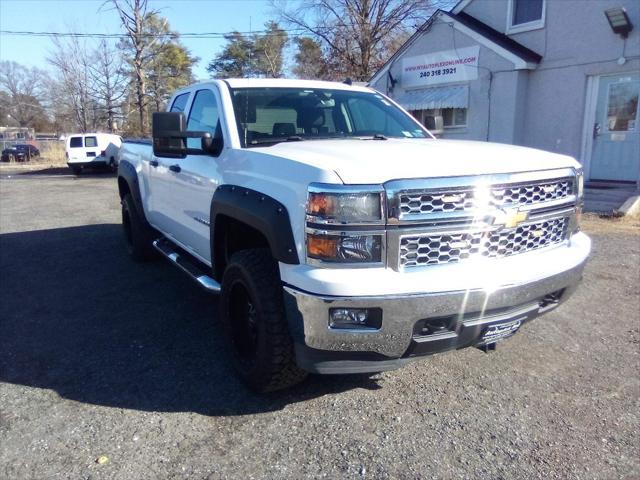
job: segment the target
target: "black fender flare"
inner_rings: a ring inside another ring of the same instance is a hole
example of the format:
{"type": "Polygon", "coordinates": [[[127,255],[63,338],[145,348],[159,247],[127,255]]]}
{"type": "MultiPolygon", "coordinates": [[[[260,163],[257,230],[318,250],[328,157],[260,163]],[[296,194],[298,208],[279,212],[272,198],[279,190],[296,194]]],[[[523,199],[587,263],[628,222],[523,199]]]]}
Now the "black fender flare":
{"type": "Polygon", "coordinates": [[[274,258],[278,261],[288,264],[300,264],[289,215],[286,207],[274,198],[260,192],[243,187],[232,185],[221,185],[215,191],[211,202],[210,215],[211,234],[210,239],[212,256],[215,251],[216,239],[216,216],[223,215],[239,221],[257,230],[266,238],[274,258]]]}
{"type": "Polygon", "coordinates": [[[140,217],[146,222],[140,191],[138,175],[134,166],[129,161],[121,160],[118,166],[118,186],[120,198],[122,201],[124,194],[121,182],[121,178],[128,186],[128,188],[133,200],[136,210],[140,217]]]}

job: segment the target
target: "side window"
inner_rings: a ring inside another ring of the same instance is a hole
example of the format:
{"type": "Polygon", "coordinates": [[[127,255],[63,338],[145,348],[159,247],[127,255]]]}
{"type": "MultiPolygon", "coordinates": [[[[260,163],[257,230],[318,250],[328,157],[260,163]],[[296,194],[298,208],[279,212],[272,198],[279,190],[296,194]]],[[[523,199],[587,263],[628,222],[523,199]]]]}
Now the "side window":
{"type": "Polygon", "coordinates": [[[69,144],[70,148],[79,148],[83,147],[83,141],[82,137],[71,137],[70,140],[69,144]]]}
{"type": "Polygon", "coordinates": [[[97,138],[95,137],[85,137],[85,147],[91,147],[89,148],[96,147],[97,147],[97,138]]]}
{"type": "Polygon", "coordinates": [[[175,99],[171,107],[170,112],[184,112],[185,109],[189,98],[190,93],[183,93],[185,94],[178,95],[175,99]]]}
{"type": "MultiPolygon", "coordinates": [[[[214,93],[210,90],[197,90],[192,106],[187,124],[187,131],[197,131],[210,132],[214,138],[221,138],[222,134],[220,124],[218,106],[214,93]]],[[[201,149],[201,139],[197,138],[187,138],[187,148],[192,149],[201,149]]]]}

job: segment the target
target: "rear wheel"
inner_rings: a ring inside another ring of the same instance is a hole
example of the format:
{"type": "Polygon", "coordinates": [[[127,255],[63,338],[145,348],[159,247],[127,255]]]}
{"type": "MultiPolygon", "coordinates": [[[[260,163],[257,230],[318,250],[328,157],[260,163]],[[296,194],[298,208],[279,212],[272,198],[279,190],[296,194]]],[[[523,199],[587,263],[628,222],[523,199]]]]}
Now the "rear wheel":
{"type": "Polygon", "coordinates": [[[122,221],[125,240],[128,252],[135,261],[147,261],[158,257],[152,243],[155,237],[154,231],[139,215],[132,198],[130,194],[126,194],[122,201],[122,221]]]}
{"type": "Polygon", "coordinates": [[[231,356],[234,367],[246,384],[254,390],[262,392],[278,390],[294,385],[306,377],[306,372],[296,366],[292,339],[289,332],[283,304],[281,281],[276,263],[267,249],[248,249],[233,254],[224,273],[220,300],[221,318],[230,343],[231,356]]]}

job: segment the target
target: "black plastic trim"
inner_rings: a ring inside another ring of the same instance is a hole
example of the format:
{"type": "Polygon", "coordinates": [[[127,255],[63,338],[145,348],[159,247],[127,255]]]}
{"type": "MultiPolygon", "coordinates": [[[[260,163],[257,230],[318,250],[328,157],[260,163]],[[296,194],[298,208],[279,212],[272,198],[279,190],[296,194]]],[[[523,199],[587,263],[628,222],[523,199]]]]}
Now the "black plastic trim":
{"type": "MultiPolygon", "coordinates": [[[[138,176],[135,167],[129,162],[125,160],[120,160],[118,167],[118,179],[122,178],[127,183],[136,209],[140,217],[146,222],[146,218],[144,214],[144,210],[140,192],[138,176]]],[[[120,197],[123,198],[123,192],[120,190],[120,197]]]]}
{"type": "Polygon", "coordinates": [[[283,204],[271,197],[254,190],[234,185],[222,185],[216,189],[212,199],[210,211],[210,220],[212,228],[211,240],[211,251],[215,253],[216,219],[217,215],[223,215],[239,221],[262,233],[266,238],[274,258],[281,262],[289,264],[300,264],[297,252],[288,211],[283,204]]]}

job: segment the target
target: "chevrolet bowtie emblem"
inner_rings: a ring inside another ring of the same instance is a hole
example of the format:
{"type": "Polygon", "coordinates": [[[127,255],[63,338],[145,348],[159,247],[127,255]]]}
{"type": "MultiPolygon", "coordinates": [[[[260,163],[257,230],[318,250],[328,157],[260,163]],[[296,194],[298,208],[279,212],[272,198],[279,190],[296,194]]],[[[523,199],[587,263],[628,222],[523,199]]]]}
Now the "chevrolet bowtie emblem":
{"type": "Polygon", "coordinates": [[[504,225],[504,227],[509,229],[517,227],[521,223],[527,220],[529,216],[528,212],[524,211],[520,211],[516,208],[512,208],[508,209],[502,209],[494,215],[493,224],[496,225],[504,225]]]}

